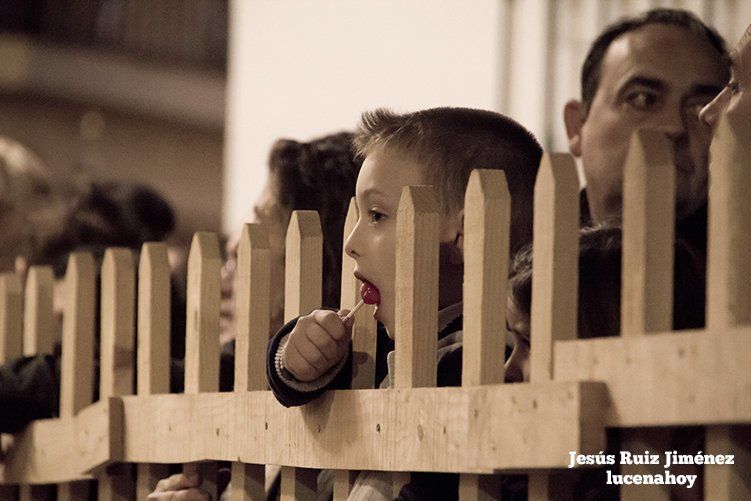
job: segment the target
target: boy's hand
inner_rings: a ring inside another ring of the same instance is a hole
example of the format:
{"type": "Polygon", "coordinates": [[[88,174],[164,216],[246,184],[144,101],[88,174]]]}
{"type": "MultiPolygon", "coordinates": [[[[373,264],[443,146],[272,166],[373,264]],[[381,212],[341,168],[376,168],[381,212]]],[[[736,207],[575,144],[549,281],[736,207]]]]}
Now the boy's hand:
{"type": "Polygon", "coordinates": [[[341,310],[337,312],[326,310],[315,310],[309,315],[300,317],[290,334],[283,353],[283,365],[298,381],[307,382],[315,380],[336,364],[347,354],[351,337],[351,319],[346,326],[342,321],[342,317],[347,314],[347,310],[341,310]]]}
{"type": "Polygon", "coordinates": [[[146,498],[150,501],[209,501],[211,497],[208,492],[200,489],[202,479],[199,474],[188,474],[183,473],[173,475],[159,481],[154,491],[146,498]]]}

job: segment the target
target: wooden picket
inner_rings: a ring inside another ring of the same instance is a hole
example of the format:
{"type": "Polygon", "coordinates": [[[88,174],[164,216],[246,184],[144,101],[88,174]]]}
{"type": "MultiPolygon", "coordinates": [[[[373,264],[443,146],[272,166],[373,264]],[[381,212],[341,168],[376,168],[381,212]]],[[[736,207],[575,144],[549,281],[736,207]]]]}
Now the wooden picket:
{"type": "MultiPolygon", "coordinates": [[[[170,313],[171,305],[170,272],[166,245],[162,243],[146,243],[140,253],[138,273],[138,299],[137,386],[136,391],[138,395],[168,394],[170,387],[170,375],[169,371],[171,354],[170,337],[170,313]]],[[[136,499],[144,499],[154,490],[159,480],[166,477],[168,472],[167,465],[142,463],[137,465],[136,499]]]]}
{"type": "MultiPolygon", "coordinates": [[[[269,335],[271,312],[270,298],[271,288],[270,248],[266,230],[259,224],[248,224],[243,227],[238,252],[236,293],[237,301],[236,317],[237,335],[235,349],[235,367],[234,392],[239,393],[267,389],[265,370],[265,348],[269,335]]],[[[238,461],[232,463],[232,487],[231,498],[235,501],[247,499],[259,500],[264,499],[265,475],[265,465],[247,464],[238,461]]]]}
{"type": "MultiPolygon", "coordinates": [[[[322,275],[322,248],[323,242],[320,221],[317,213],[313,211],[293,211],[286,237],[285,294],[284,319],[288,321],[298,316],[307,314],[321,306],[322,291],[321,287],[322,275]]],[[[282,466],[281,471],[281,501],[302,500],[314,500],[317,489],[317,471],[309,468],[297,468],[282,466]]],[[[291,441],[296,440],[291,435],[291,441]]]]}
{"type": "MultiPolygon", "coordinates": [[[[751,235],[748,230],[751,219],[751,210],[747,198],[751,184],[751,174],[749,170],[751,128],[746,117],[738,115],[736,111],[731,111],[719,121],[711,149],[710,171],[712,185],[709,195],[708,264],[707,277],[707,329],[723,332],[738,326],[751,324],[751,235]]],[[[710,454],[734,454],[737,459],[733,466],[708,465],[705,470],[705,497],[726,500],[747,498],[751,496],[751,425],[730,427],[726,426],[707,428],[705,447],[710,454]]]]}

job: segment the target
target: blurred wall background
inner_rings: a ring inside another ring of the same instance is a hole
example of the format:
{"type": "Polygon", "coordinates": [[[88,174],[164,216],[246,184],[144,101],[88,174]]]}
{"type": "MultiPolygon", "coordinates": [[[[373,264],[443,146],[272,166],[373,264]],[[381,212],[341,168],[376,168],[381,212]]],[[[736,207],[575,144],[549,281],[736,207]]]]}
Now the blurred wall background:
{"type": "Polygon", "coordinates": [[[442,105],[482,107],[508,114],[530,128],[550,150],[567,150],[560,112],[566,100],[579,95],[579,70],[589,44],[604,26],[622,16],[659,6],[687,8],[718,29],[732,47],[751,19],[751,0],[21,0],[0,1],[0,133],[24,142],[41,155],[62,179],[81,174],[96,179],[132,179],[150,184],[164,194],[179,213],[178,239],[198,229],[231,229],[244,219],[265,179],[268,150],[274,139],[284,136],[303,140],[333,131],[354,128],[361,111],[384,105],[399,111],[442,105]]]}
{"type": "Polygon", "coordinates": [[[231,227],[241,221],[265,174],[266,155],[273,139],[279,136],[305,138],[338,129],[353,127],[362,111],[384,105],[403,112],[436,105],[472,106],[491,109],[510,115],[532,130],[549,150],[568,151],[561,113],[566,100],[579,96],[579,70],[590,44],[603,27],[620,17],[660,6],[689,9],[719,30],[732,48],[751,19],[751,0],[319,0],[303,2],[295,0],[231,0],[225,183],[224,224],[231,227]]]}
{"type": "Polygon", "coordinates": [[[0,133],[21,141],[39,154],[62,181],[77,177],[94,180],[134,180],[156,188],[173,206],[178,214],[177,241],[184,241],[197,229],[219,230],[221,217],[223,157],[224,101],[226,78],[227,0],[1,0],[0,5],[0,133]]]}

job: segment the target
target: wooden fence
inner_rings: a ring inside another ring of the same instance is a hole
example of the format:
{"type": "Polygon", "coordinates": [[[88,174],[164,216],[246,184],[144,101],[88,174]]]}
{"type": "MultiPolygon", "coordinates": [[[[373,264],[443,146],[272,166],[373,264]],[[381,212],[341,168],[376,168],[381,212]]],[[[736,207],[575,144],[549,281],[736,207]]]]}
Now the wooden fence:
{"type": "MultiPolygon", "coordinates": [[[[19,484],[21,499],[39,499],[49,484],[57,484],[59,499],[87,499],[88,479],[97,478],[100,499],[143,499],[166,472],[164,463],[232,462],[232,499],[263,498],[264,464],[282,465],[282,499],[308,499],[315,495],[315,469],[336,469],[335,499],[346,499],[356,470],[392,471],[396,490],[412,471],[459,472],[461,499],[494,499],[498,472],[529,472],[529,499],[547,499],[559,488],[554,476],[569,465],[571,451],[593,455],[605,449],[605,428],[625,428],[623,449],[663,451],[668,430],[641,427],[706,426],[706,454],[735,454],[735,465],[704,466],[705,499],[751,499],[751,370],[751,207],[746,198],[751,189],[751,124],[729,120],[720,124],[712,149],[706,330],[671,334],[675,171],[668,142],[641,130],[633,138],[625,175],[622,336],[615,338],[576,340],[578,261],[579,187],[573,159],[567,154],[545,154],[535,188],[534,259],[530,383],[503,384],[504,332],[509,240],[510,199],[502,171],[474,171],[467,190],[465,225],[464,343],[462,387],[435,388],[439,209],[430,187],[405,187],[397,219],[396,375],[394,389],[374,390],[375,326],[369,306],[357,314],[354,329],[354,391],[332,391],[302,408],[282,408],[267,389],[265,362],[270,313],[270,253],[265,228],[246,224],[239,247],[237,294],[237,337],[234,393],[218,393],[219,357],[220,252],[215,234],[196,233],[189,256],[184,394],[169,394],[169,268],[164,244],[144,245],[137,273],[129,250],[108,249],[101,271],[100,399],[93,403],[96,272],[88,254],[72,254],[65,279],[60,418],[35,421],[6,444],[2,475],[4,484],[19,484]],[[136,485],[123,463],[139,464],[136,485]]],[[[31,269],[24,291],[14,274],[0,279],[0,358],[52,351],[52,273],[47,267],[31,269]]],[[[317,213],[300,210],[292,215],[287,235],[285,318],[291,318],[321,306],[322,238],[317,213]]],[[[630,485],[621,487],[621,499],[670,499],[666,486],[630,485]]],[[[352,260],[344,255],[341,306],[350,308],[358,300],[352,260]]],[[[663,466],[622,466],[622,473],[664,472],[663,466]]],[[[358,216],[351,203],[345,231],[352,228],[358,216]]]]}

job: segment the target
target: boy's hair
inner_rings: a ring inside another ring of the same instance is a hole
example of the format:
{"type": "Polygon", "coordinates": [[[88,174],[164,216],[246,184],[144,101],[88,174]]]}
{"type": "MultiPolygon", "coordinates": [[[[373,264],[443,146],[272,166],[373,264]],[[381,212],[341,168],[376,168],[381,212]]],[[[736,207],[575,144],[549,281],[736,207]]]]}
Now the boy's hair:
{"type": "MultiPolygon", "coordinates": [[[[587,338],[618,336],[620,331],[622,229],[611,222],[599,226],[582,229],[580,233],[579,255],[578,316],[578,338],[587,338]]],[[[673,330],[700,328],[704,327],[705,283],[704,268],[694,249],[682,239],[675,239],[673,330]]],[[[526,247],[514,258],[511,269],[509,285],[513,300],[521,313],[529,317],[531,313],[532,279],[532,247],[526,247]]]]}
{"type": "Polygon", "coordinates": [[[463,208],[466,189],[472,169],[504,169],[512,201],[511,228],[511,247],[513,252],[531,240],[532,233],[534,184],[542,152],[541,146],[530,132],[513,120],[495,112],[474,109],[442,107],[404,114],[397,114],[386,109],[379,109],[364,113],[355,140],[357,151],[364,157],[376,149],[385,148],[398,150],[423,166],[426,183],[435,186],[443,214],[456,214],[463,208]]]}
{"type": "Polygon", "coordinates": [[[649,25],[658,24],[685,28],[705,40],[717,51],[718,57],[725,61],[729,78],[729,61],[724,39],[713,29],[704,23],[691,12],[679,9],[658,8],[650,10],[636,17],[626,17],[608,26],[595,40],[590,47],[582,68],[581,77],[582,99],[585,111],[588,112],[596,94],[599,84],[602,61],[610,45],[621,36],[649,25]]]}
{"type": "Polygon", "coordinates": [[[289,210],[317,210],[320,217],[324,244],[323,253],[323,305],[335,307],[340,303],[340,280],[344,224],[350,200],[354,196],[356,180],[363,160],[356,155],[353,146],[353,132],[342,132],[314,139],[308,142],[300,142],[289,139],[278,139],[272,147],[269,160],[269,171],[277,179],[281,188],[278,195],[282,206],[289,210]]]}

